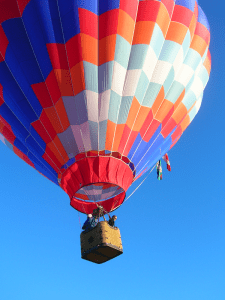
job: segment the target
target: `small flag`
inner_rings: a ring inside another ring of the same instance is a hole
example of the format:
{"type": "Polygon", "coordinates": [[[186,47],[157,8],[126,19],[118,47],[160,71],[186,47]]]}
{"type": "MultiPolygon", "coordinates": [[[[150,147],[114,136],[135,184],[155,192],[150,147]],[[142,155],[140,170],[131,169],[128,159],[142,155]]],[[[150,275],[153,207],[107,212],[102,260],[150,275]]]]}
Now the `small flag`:
{"type": "Polygon", "coordinates": [[[170,171],[171,171],[171,167],[169,159],[167,152],[163,157],[163,158],[167,165],[167,170],[170,171]]]}
{"type": "Polygon", "coordinates": [[[161,160],[159,160],[156,165],[157,171],[157,178],[158,180],[162,180],[162,171],[161,160]]]}

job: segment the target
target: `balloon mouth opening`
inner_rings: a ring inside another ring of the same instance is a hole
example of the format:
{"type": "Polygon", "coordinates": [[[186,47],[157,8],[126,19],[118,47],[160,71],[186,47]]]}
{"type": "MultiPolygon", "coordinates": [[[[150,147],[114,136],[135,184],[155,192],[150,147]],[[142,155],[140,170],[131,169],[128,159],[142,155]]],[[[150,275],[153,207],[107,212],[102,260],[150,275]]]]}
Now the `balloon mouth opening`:
{"type": "Polygon", "coordinates": [[[81,188],[75,193],[73,197],[77,200],[79,200],[90,203],[96,203],[109,200],[115,197],[124,193],[125,193],[124,189],[121,187],[115,184],[106,182],[101,183],[97,182],[99,183],[94,183],[87,185],[86,185],[81,188]]]}

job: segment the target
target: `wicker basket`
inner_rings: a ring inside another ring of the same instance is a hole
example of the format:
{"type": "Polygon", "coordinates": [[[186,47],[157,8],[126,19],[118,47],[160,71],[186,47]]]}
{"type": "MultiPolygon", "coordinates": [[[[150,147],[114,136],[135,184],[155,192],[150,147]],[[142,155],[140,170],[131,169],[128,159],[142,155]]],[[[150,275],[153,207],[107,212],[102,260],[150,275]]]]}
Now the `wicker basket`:
{"type": "Polygon", "coordinates": [[[99,264],[107,261],[123,253],[123,249],[121,240],[120,231],[117,227],[111,227],[107,221],[102,221],[97,224],[97,226],[90,231],[86,233],[82,232],[80,237],[81,239],[81,254],[82,258],[99,264]]]}

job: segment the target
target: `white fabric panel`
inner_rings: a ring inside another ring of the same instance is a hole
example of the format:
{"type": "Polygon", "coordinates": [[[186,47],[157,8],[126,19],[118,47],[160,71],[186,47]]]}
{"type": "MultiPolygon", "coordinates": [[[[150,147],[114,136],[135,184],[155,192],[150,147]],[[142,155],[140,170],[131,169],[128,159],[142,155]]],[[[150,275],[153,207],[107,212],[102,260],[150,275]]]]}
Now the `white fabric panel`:
{"type": "Polygon", "coordinates": [[[171,69],[172,65],[171,63],[165,61],[161,61],[159,60],[156,65],[153,75],[151,79],[151,82],[157,83],[163,85],[163,84],[167,78],[168,75],[171,69]]]}
{"type": "Polygon", "coordinates": [[[174,61],[173,65],[175,73],[175,77],[178,74],[181,67],[183,63],[184,59],[183,47],[181,47],[174,61]]]}
{"type": "Polygon", "coordinates": [[[194,70],[192,68],[185,64],[183,64],[180,71],[175,78],[176,81],[180,83],[186,87],[187,85],[190,81],[194,73],[194,70]]]}
{"type": "Polygon", "coordinates": [[[99,122],[104,121],[108,119],[109,106],[110,100],[111,90],[108,90],[98,95],[98,100],[99,118],[99,122]]]}
{"type": "Polygon", "coordinates": [[[115,60],[114,65],[113,71],[112,86],[112,90],[118,94],[118,95],[122,96],[123,89],[126,73],[127,70],[118,63],[115,60]]]}
{"type": "Polygon", "coordinates": [[[139,69],[137,70],[128,70],[126,74],[125,82],[123,92],[123,96],[134,96],[138,83],[141,74],[141,70],[139,69]]]}
{"type": "Polygon", "coordinates": [[[92,91],[86,90],[87,107],[88,113],[88,120],[95,122],[98,122],[98,93],[92,91]]]}
{"type": "Polygon", "coordinates": [[[191,89],[196,96],[197,100],[198,98],[202,92],[204,88],[203,84],[201,80],[198,76],[196,76],[193,83],[191,87],[191,89]]]}
{"type": "Polygon", "coordinates": [[[148,50],[143,67],[143,70],[146,75],[150,81],[156,65],[158,60],[158,59],[154,51],[150,45],[148,49],[148,50]]]}

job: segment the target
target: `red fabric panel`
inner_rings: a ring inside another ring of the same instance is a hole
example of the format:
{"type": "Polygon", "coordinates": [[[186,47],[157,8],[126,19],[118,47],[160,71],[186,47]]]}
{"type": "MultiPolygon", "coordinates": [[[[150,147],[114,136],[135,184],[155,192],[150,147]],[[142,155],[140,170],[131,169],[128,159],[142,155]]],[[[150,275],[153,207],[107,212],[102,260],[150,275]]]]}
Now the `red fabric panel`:
{"type": "Polygon", "coordinates": [[[163,118],[162,124],[162,128],[164,128],[164,127],[167,123],[171,117],[174,111],[174,107],[171,108],[171,109],[164,119],[163,118]]]}
{"type": "Polygon", "coordinates": [[[161,130],[161,134],[162,134],[165,139],[169,134],[177,125],[177,124],[173,118],[171,118],[165,127],[161,130]]]}
{"type": "Polygon", "coordinates": [[[48,90],[46,85],[45,82],[42,82],[38,83],[31,85],[32,88],[40,103],[43,108],[45,108],[53,106],[53,103],[48,90]]]}
{"type": "Polygon", "coordinates": [[[64,44],[50,43],[51,44],[47,44],[47,48],[48,52],[53,68],[54,69],[62,69],[67,70],[69,69],[68,64],[66,52],[65,46],[64,44]]]}
{"type": "Polygon", "coordinates": [[[11,129],[10,129],[5,126],[4,125],[2,132],[3,136],[12,144],[13,144],[16,138],[14,134],[11,129]]]}
{"type": "Polygon", "coordinates": [[[161,0],[161,1],[165,6],[167,10],[170,17],[171,18],[173,12],[174,6],[175,5],[174,0],[161,0]]]}
{"type": "Polygon", "coordinates": [[[92,213],[93,209],[96,208],[96,204],[92,202],[84,202],[80,200],[73,197],[77,191],[84,186],[99,182],[104,183],[110,183],[115,184],[122,188],[124,192],[110,199],[103,201],[99,201],[98,204],[103,206],[107,210],[105,211],[110,211],[115,208],[119,206],[123,201],[125,196],[125,192],[129,187],[133,180],[133,175],[132,171],[128,165],[119,159],[110,156],[106,157],[88,157],[76,162],[63,173],[60,185],[64,190],[70,197],[71,201],[71,205],[76,209],[84,213],[92,213]]]}
{"type": "Polygon", "coordinates": [[[83,60],[82,57],[81,37],[80,35],[81,34],[77,34],[68,41],[67,41],[66,45],[68,60],[69,60],[69,64],[70,68],[71,68],[83,60]]]}
{"type": "Polygon", "coordinates": [[[17,1],[12,1],[14,2],[7,0],[1,0],[0,3],[0,23],[4,22],[6,20],[13,18],[18,18],[20,17],[20,13],[18,8],[17,1]]]}
{"type": "Polygon", "coordinates": [[[103,14],[99,16],[99,40],[107,36],[114,34],[118,33],[117,32],[118,21],[119,11],[118,9],[114,9],[104,13],[103,14]]]}
{"type": "Polygon", "coordinates": [[[179,5],[175,5],[174,11],[172,17],[172,21],[178,22],[187,26],[188,28],[190,24],[192,19],[193,13],[191,10],[185,7],[179,5]]]}
{"type": "Polygon", "coordinates": [[[0,26],[0,42],[1,40],[0,47],[0,52],[2,56],[2,60],[0,57],[0,62],[3,61],[3,60],[5,57],[6,50],[9,43],[9,42],[5,34],[1,25],[0,26]]]}
{"type": "Polygon", "coordinates": [[[25,8],[30,1],[31,0],[17,0],[17,2],[19,9],[21,15],[22,15],[25,8]]]}
{"type": "Polygon", "coordinates": [[[181,137],[182,131],[182,129],[180,125],[176,128],[175,132],[171,135],[172,141],[173,143],[180,135],[181,137]]]}
{"type": "Polygon", "coordinates": [[[149,112],[147,117],[145,121],[140,130],[140,134],[143,139],[143,137],[146,131],[151,123],[153,118],[153,113],[151,109],[150,112],[149,112]]]}
{"type": "Polygon", "coordinates": [[[210,41],[210,33],[206,27],[200,23],[199,24],[198,22],[195,30],[195,34],[203,38],[208,45],[210,41]]]}
{"type": "Polygon", "coordinates": [[[156,21],[158,14],[160,6],[160,2],[156,1],[140,1],[139,4],[138,13],[136,22],[141,21],[152,21],[156,22],[156,21]]]}
{"type": "Polygon", "coordinates": [[[78,8],[79,14],[80,32],[86,34],[95,38],[98,39],[98,16],[95,14],[94,13],[82,8],[78,8]]]}
{"type": "Polygon", "coordinates": [[[60,89],[59,89],[57,80],[55,76],[54,70],[52,70],[48,76],[46,80],[46,84],[49,92],[51,96],[51,98],[54,104],[56,104],[60,98],[61,96],[61,94],[60,89]]]}
{"type": "Polygon", "coordinates": [[[120,0],[120,9],[124,11],[131,16],[132,19],[135,20],[137,12],[138,2],[137,0],[120,0]]]}
{"type": "Polygon", "coordinates": [[[161,124],[160,121],[159,121],[155,119],[153,119],[153,120],[147,131],[143,137],[142,137],[145,142],[149,142],[149,141],[157,129],[160,125],[161,124]]]}

